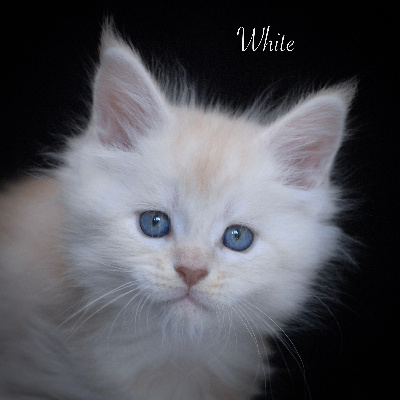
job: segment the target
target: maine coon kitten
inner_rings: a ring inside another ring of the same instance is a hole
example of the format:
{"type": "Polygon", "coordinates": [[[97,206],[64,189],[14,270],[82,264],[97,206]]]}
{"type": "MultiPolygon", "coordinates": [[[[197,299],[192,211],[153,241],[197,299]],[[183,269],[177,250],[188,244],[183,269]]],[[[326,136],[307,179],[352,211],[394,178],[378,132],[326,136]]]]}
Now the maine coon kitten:
{"type": "Polygon", "coordinates": [[[262,125],[250,112],[239,115],[197,105],[192,99],[169,102],[134,50],[108,27],[103,32],[100,62],[94,81],[91,118],[83,133],[72,138],[61,157],[62,165],[44,176],[32,177],[10,187],[0,198],[0,284],[1,347],[0,380],[2,399],[213,400],[245,400],[258,393],[258,379],[269,378],[268,349],[264,337],[274,335],[290,346],[283,324],[300,313],[321,270],[329,270],[330,262],[342,254],[342,233],[333,221],[338,212],[338,189],[331,184],[330,177],[334,159],[343,139],[346,116],[354,91],[353,84],[343,84],[310,94],[262,125]]]}

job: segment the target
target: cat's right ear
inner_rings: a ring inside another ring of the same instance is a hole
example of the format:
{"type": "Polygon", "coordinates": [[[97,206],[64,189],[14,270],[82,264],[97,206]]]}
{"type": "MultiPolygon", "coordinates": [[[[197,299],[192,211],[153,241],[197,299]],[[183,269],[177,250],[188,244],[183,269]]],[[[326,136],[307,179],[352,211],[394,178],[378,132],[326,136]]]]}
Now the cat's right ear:
{"type": "Polygon", "coordinates": [[[140,135],[146,134],[150,131],[159,128],[168,118],[168,109],[165,101],[156,84],[143,64],[138,54],[119,37],[109,25],[103,31],[100,56],[100,64],[95,78],[93,92],[92,124],[94,124],[96,133],[103,144],[123,148],[132,148],[140,135]]]}

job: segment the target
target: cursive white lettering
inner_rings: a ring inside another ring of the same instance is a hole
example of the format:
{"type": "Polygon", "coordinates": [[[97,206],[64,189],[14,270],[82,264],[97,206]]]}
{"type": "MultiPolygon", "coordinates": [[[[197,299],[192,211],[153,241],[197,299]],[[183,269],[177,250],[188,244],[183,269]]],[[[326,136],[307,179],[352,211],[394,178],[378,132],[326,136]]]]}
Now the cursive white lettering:
{"type": "Polygon", "coordinates": [[[290,40],[285,43],[285,35],[276,34],[281,37],[276,40],[269,40],[270,26],[266,27],[268,28],[263,27],[261,35],[257,45],[256,42],[256,28],[253,28],[252,34],[246,46],[245,45],[245,27],[240,27],[237,32],[237,35],[242,35],[241,39],[241,47],[242,51],[246,51],[251,44],[252,51],[256,51],[260,46],[263,41],[262,52],[267,50],[272,51],[288,51],[290,52],[294,50],[294,40],[290,40]]]}

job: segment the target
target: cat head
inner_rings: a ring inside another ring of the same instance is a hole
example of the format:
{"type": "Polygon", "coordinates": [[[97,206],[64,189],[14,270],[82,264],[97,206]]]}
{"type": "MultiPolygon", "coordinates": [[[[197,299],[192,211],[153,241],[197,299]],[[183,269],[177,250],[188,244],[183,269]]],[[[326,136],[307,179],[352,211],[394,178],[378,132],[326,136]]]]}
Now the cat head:
{"type": "Polygon", "coordinates": [[[261,124],[245,115],[233,115],[214,108],[198,106],[192,102],[170,103],[135,51],[108,28],[103,33],[100,62],[94,82],[91,120],[84,134],[72,140],[65,156],[65,165],[60,171],[66,215],[66,224],[73,279],[91,293],[91,301],[117,313],[127,309],[133,316],[141,306],[158,313],[154,323],[166,326],[191,326],[193,331],[220,324],[221,314],[243,321],[247,314],[254,314],[254,321],[266,330],[276,330],[275,322],[280,323],[291,317],[305,301],[318,271],[339,252],[341,232],[332,222],[337,210],[337,189],[330,184],[330,177],[335,157],[343,139],[347,112],[354,90],[352,85],[342,85],[322,90],[305,97],[287,111],[267,124],[261,124]]]}

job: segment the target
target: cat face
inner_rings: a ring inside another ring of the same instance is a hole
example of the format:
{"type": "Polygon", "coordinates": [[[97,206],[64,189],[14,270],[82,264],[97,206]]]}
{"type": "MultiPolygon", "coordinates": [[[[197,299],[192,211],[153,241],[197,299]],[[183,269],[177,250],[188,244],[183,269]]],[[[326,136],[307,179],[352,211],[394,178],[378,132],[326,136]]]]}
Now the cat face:
{"type": "Polygon", "coordinates": [[[303,303],[316,272],[331,257],[338,245],[339,232],[331,222],[335,209],[333,192],[328,182],[333,159],[342,139],[349,89],[326,90],[311,97],[268,126],[262,126],[243,116],[237,117],[188,105],[173,106],[166,101],[134,52],[108,31],[103,39],[103,54],[95,82],[92,118],[85,135],[71,142],[61,175],[64,186],[69,252],[74,268],[73,278],[91,293],[93,301],[120,312],[138,313],[145,306],[156,316],[152,323],[167,326],[191,326],[195,331],[220,326],[221,318],[244,320],[249,312],[254,313],[254,322],[264,330],[275,330],[274,324],[286,320],[303,303]],[[266,315],[273,323],[266,323],[266,315]]]}

